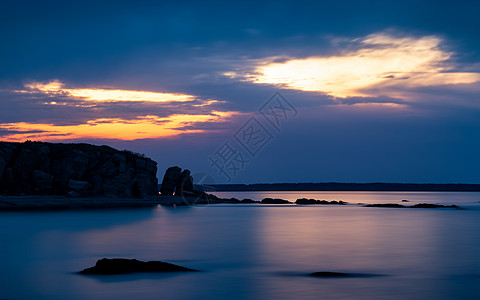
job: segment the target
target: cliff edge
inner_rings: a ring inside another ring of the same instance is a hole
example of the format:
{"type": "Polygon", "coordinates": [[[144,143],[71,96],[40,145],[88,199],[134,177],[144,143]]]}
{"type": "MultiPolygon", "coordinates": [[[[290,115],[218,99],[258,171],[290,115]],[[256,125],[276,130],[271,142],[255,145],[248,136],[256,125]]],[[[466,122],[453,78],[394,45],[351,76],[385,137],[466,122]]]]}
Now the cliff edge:
{"type": "Polygon", "coordinates": [[[100,196],[124,198],[144,198],[149,196],[158,195],[158,186],[156,162],[142,155],[127,151],[119,151],[107,146],[96,146],[88,144],[70,144],[35,142],[28,142],[22,143],[0,142],[0,194],[7,195],[51,195],[84,196],[100,196]]]}

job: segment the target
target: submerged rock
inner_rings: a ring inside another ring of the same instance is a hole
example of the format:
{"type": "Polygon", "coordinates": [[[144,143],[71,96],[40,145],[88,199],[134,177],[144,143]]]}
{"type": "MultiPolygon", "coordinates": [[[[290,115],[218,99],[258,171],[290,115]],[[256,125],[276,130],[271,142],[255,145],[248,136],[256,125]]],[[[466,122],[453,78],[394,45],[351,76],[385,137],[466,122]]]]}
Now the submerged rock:
{"type": "Polygon", "coordinates": [[[365,277],[371,277],[382,276],[384,275],[373,274],[353,273],[334,272],[326,271],[322,271],[320,272],[316,272],[308,274],[308,276],[322,278],[346,278],[365,277]]]}
{"type": "Polygon", "coordinates": [[[444,205],[436,204],[424,203],[418,204],[411,206],[407,206],[399,204],[389,203],[385,204],[368,204],[363,206],[366,207],[381,207],[400,208],[448,208],[463,209],[455,205],[444,205]]]}
{"type": "Polygon", "coordinates": [[[158,261],[149,261],[145,262],[134,259],[126,259],[118,258],[110,259],[104,258],[97,261],[95,266],[90,268],[85,269],[79,272],[79,274],[104,275],[124,274],[133,273],[151,273],[174,272],[194,272],[199,271],[169,263],[158,261]]]}
{"type": "Polygon", "coordinates": [[[368,204],[363,207],[380,207],[397,208],[404,208],[408,207],[400,204],[390,203],[386,203],[388,204],[368,204]]]}
{"type": "Polygon", "coordinates": [[[420,203],[422,204],[417,204],[410,207],[413,208],[453,208],[458,209],[461,208],[456,205],[444,205],[436,204],[420,203]]]}
{"type": "Polygon", "coordinates": [[[309,276],[316,277],[330,278],[333,277],[351,277],[351,274],[338,272],[331,272],[323,271],[321,272],[316,272],[308,274],[309,276]]]}

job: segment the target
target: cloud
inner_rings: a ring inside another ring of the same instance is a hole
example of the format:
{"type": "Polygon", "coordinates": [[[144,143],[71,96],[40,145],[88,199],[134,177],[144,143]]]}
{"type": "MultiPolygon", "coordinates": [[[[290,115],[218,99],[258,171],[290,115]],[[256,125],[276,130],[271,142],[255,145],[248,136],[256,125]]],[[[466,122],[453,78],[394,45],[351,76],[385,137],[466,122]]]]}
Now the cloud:
{"type": "Polygon", "coordinates": [[[271,57],[255,60],[247,67],[247,71],[230,71],[223,74],[229,77],[260,84],[267,84],[304,91],[322,92],[335,97],[370,97],[385,96],[399,98],[405,97],[404,89],[426,86],[434,86],[464,84],[468,84],[480,81],[480,73],[470,72],[455,72],[455,66],[451,60],[454,53],[442,49],[442,40],[435,36],[411,37],[397,37],[384,33],[375,33],[362,38],[350,40],[350,46],[357,49],[347,51],[339,49],[339,54],[324,56],[312,56],[304,58],[284,57],[271,57]]]}
{"type": "Polygon", "coordinates": [[[115,89],[93,88],[66,88],[63,83],[57,80],[56,80],[45,83],[35,82],[26,83],[24,90],[17,90],[18,93],[43,94],[47,96],[63,96],[67,97],[78,98],[84,101],[93,101],[97,102],[104,101],[110,102],[129,101],[154,102],[182,102],[194,100],[195,96],[177,93],[167,93],[143,91],[115,89]]]}
{"type": "Polygon", "coordinates": [[[75,125],[63,125],[45,124],[21,122],[0,124],[0,133],[2,133],[2,139],[6,141],[23,141],[29,139],[48,141],[68,140],[91,139],[106,139],[131,140],[157,138],[165,138],[181,134],[192,133],[200,133],[213,130],[205,126],[205,123],[221,123],[226,121],[230,117],[236,113],[232,112],[218,112],[214,111],[210,114],[206,115],[193,115],[177,114],[162,118],[150,115],[142,116],[132,120],[127,120],[118,118],[89,120],[85,124],[75,125]],[[195,123],[200,123],[202,128],[196,128],[195,123]]]}
{"type": "Polygon", "coordinates": [[[0,130],[0,136],[3,140],[12,141],[37,140],[48,141],[97,139],[122,140],[127,140],[166,138],[186,134],[222,131],[222,125],[242,113],[218,108],[223,102],[215,99],[203,98],[188,94],[174,93],[165,93],[135,90],[96,88],[79,88],[67,87],[59,80],[43,82],[29,82],[19,89],[2,89],[0,102],[8,104],[11,109],[18,112],[14,118],[1,115],[0,130]]]}

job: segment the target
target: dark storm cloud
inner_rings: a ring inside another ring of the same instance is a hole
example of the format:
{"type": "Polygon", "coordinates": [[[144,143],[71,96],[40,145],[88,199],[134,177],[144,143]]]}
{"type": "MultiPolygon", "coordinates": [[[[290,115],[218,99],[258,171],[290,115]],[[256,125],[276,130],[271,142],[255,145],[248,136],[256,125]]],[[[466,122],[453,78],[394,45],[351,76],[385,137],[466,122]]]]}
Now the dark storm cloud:
{"type": "Polygon", "coordinates": [[[445,35],[452,39],[472,57],[477,57],[479,20],[476,16],[480,3],[473,1],[459,2],[453,9],[450,1],[406,1],[398,2],[372,1],[368,3],[352,1],[293,2],[285,1],[249,1],[234,3],[216,1],[198,2],[160,2],[130,1],[100,2],[86,1],[71,3],[61,1],[25,2],[6,1],[2,8],[0,21],[2,44],[9,46],[1,49],[1,78],[5,80],[22,80],[26,78],[51,77],[71,78],[76,81],[106,81],[115,74],[116,66],[133,57],[152,51],[165,60],[181,61],[193,49],[200,53],[217,54],[233,53],[238,56],[259,57],[289,53],[296,56],[311,55],[313,50],[324,52],[325,36],[338,36],[355,37],[362,36],[391,27],[398,27],[411,32],[425,32],[445,35]]]}

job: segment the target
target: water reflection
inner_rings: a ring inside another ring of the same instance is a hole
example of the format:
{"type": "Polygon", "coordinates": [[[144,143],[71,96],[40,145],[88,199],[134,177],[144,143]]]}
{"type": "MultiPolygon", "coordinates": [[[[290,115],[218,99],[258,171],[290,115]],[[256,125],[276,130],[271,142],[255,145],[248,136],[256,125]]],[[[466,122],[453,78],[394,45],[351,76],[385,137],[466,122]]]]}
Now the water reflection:
{"type": "MultiPolygon", "coordinates": [[[[0,213],[0,237],[2,244],[0,283],[0,298],[39,299],[151,299],[160,296],[165,299],[391,299],[431,299],[478,298],[480,278],[480,242],[477,237],[480,227],[480,210],[391,209],[351,206],[314,206],[211,205],[204,206],[92,212],[16,213],[0,213]],[[98,278],[76,275],[72,273],[94,264],[101,257],[121,257],[145,260],[161,260],[204,271],[196,274],[166,275],[132,275],[98,278]],[[341,278],[315,278],[303,275],[319,271],[325,271],[380,275],[384,276],[341,278]]],[[[403,196],[379,193],[378,198],[403,196]]],[[[438,201],[438,193],[433,193],[429,201],[438,201]]]]}

